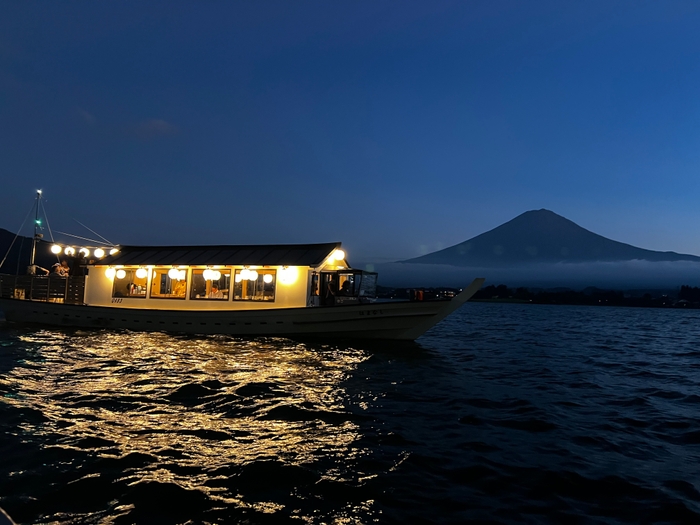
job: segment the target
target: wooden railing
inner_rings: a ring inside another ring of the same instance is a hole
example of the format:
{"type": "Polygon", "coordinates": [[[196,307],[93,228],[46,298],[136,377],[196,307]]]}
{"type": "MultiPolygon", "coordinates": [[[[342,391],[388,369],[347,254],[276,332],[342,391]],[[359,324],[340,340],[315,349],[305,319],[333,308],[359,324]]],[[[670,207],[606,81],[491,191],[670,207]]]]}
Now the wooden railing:
{"type": "Polygon", "coordinates": [[[0,298],[11,298],[23,300],[46,301],[73,304],[84,304],[85,276],[68,277],[50,276],[38,276],[24,275],[20,276],[0,274],[0,298]]]}

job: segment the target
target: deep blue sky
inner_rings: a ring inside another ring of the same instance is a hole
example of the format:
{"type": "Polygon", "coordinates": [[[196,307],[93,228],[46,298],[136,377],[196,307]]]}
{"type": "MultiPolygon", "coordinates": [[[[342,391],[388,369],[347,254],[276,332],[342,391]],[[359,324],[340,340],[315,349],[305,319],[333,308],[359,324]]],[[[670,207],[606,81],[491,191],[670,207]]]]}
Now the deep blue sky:
{"type": "Polygon", "coordinates": [[[531,209],[548,208],[600,234],[646,248],[700,254],[700,1],[614,2],[594,2],[161,2],[2,2],[0,10],[0,227],[15,231],[30,208],[35,188],[43,188],[52,228],[85,235],[74,217],[116,242],[146,244],[309,242],[343,241],[353,262],[408,258],[461,242],[531,209]]]}

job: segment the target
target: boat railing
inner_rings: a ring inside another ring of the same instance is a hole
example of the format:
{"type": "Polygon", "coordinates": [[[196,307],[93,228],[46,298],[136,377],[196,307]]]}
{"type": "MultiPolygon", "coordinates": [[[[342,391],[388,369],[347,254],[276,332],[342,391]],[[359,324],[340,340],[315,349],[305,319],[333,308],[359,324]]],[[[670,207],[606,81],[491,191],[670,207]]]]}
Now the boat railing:
{"type": "Polygon", "coordinates": [[[71,276],[67,277],[55,276],[10,275],[0,274],[0,298],[4,298],[73,304],[84,304],[85,276],[71,276]]]}

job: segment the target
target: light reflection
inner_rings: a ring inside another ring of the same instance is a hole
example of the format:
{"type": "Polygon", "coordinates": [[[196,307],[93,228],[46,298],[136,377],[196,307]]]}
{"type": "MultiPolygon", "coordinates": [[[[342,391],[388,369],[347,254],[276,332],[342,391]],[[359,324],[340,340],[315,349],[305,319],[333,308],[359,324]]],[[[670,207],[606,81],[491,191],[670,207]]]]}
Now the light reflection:
{"type": "MultiPolygon", "coordinates": [[[[273,513],[279,510],[279,502],[255,501],[229,491],[223,477],[220,486],[214,472],[265,460],[316,469],[325,464],[319,478],[344,481],[352,470],[349,465],[368,452],[355,444],[362,434],[347,407],[348,398],[342,383],[369,356],[366,351],[350,348],[316,348],[284,339],[242,340],[220,336],[201,338],[143,333],[70,333],[43,331],[21,338],[37,349],[32,367],[16,367],[0,381],[20,394],[4,402],[40,411],[47,420],[40,426],[22,429],[29,434],[44,436],[44,440],[60,442],[63,448],[75,448],[78,441],[89,438],[104,440],[93,452],[103,458],[121,458],[131,453],[152,455],[159,459],[139,468],[128,469],[121,479],[131,484],[154,480],[206,492],[210,497],[230,504],[273,513]]],[[[367,517],[368,508],[356,507],[367,517]]],[[[358,480],[364,473],[354,472],[358,480]]]]}

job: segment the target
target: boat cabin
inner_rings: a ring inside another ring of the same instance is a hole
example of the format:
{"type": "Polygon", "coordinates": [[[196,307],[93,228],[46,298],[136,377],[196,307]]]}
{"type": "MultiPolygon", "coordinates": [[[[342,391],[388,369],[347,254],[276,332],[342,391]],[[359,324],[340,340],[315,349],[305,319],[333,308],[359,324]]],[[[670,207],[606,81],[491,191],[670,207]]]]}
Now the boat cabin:
{"type": "Polygon", "coordinates": [[[62,278],[55,276],[0,276],[0,296],[34,300],[126,308],[160,310],[245,310],[347,305],[363,303],[376,296],[377,273],[350,269],[340,243],[299,245],[272,245],[157,247],[122,246],[101,259],[92,258],[88,263],[85,276],[62,278]]]}

